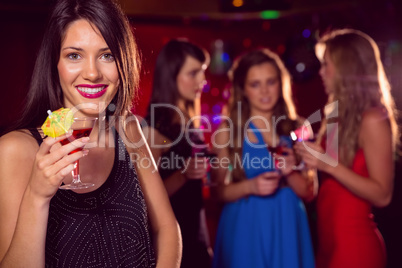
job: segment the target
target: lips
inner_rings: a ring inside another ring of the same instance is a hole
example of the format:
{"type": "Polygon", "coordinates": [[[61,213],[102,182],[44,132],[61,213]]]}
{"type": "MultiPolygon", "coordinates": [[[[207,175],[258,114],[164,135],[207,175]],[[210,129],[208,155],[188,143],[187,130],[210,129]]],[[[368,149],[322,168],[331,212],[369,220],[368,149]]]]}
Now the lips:
{"type": "Polygon", "coordinates": [[[98,84],[96,85],[77,85],[76,88],[77,90],[83,97],[92,99],[102,97],[100,96],[104,95],[108,86],[103,84],[98,84]]]}
{"type": "Polygon", "coordinates": [[[272,98],[266,97],[265,98],[261,98],[260,101],[263,103],[270,103],[271,99],[272,98]]]}

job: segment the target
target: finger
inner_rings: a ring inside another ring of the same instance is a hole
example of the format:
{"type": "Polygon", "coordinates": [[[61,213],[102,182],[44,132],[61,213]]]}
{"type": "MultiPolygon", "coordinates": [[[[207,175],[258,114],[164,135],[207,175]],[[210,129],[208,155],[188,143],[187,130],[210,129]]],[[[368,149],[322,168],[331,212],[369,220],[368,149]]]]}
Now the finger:
{"type": "Polygon", "coordinates": [[[261,191],[264,195],[268,195],[273,193],[277,190],[278,186],[279,185],[269,185],[261,189],[261,191]]]}
{"type": "Polygon", "coordinates": [[[62,170],[67,166],[73,164],[74,164],[74,162],[80,159],[88,154],[88,150],[83,150],[70,155],[68,155],[64,157],[60,160],[55,163],[46,171],[50,173],[50,174],[54,174],[58,173],[62,170]]]}
{"type": "Polygon", "coordinates": [[[318,144],[310,142],[309,142],[305,144],[307,145],[306,146],[310,149],[315,151],[321,153],[324,151],[322,147],[318,144]]]}
{"type": "Polygon", "coordinates": [[[281,157],[286,161],[293,161],[291,160],[295,159],[295,155],[293,154],[289,154],[281,157]]]}
{"type": "Polygon", "coordinates": [[[275,171],[271,172],[266,172],[262,174],[263,178],[266,179],[271,179],[269,180],[273,179],[271,180],[275,179],[279,179],[280,177],[280,175],[278,171],[275,171]]]}
{"type": "Polygon", "coordinates": [[[271,179],[269,180],[265,180],[262,182],[262,186],[266,188],[275,187],[277,184],[278,186],[278,181],[280,181],[275,179],[271,179]]]}
{"type": "Polygon", "coordinates": [[[59,187],[61,184],[64,178],[74,170],[75,166],[74,164],[69,164],[69,165],[60,170],[60,171],[53,176],[49,178],[49,183],[52,185],[59,187]]]}
{"type": "MultiPolygon", "coordinates": [[[[88,136],[83,138],[79,139],[76,140],[75,144],[67,144],[54,151],[51,152],[48,156],[49,157],[43,157],[38,163],[40,168],[44,168],[51,165],[55,163],[77,148],[78,144],[80,148],[81,147],[85,146],[89,140],[88,136]]],[[[49,144],[51,143],[49,140],[49,144]]]]}
{"type": "Polygon", "coordinates": [[[51,152],[52,159],[49,159],[49,161],[53,160],[54,162],[59,160],[65,156],[78,148],[82,148],[88,143],[89,139],[88,137],[83,137],[85,138],[78,139],[73,142],[67,144],[62,146],[58,149],[54,151],[51,152]]]}
{"type": "Polygon", "coordinates": [[[294,150],[291,148],[286,147],[282,147],[283,154],[284,153],[286,153],[288,155],[294,154],[294,150]]]}
{"type": "Polygon", "coordinates": [[[69,174],[74,170],[75,166],[74,164],[71,164],[67,166],[59,171],[60,179],[61,177],[60,183],[63,178],[69,174]]]}
{"type": "Polygon", "coordinates": [[[54,144],[58,143],[63,140],[67,138],[70,135],[65,134],[55,138],[49,137],[45,138],[42,143],[38,151],[38,155],[43,155],[47,154],[50,150],[50,149],[54,144]]]}
{"type": "Polygon", "coordinates": [[[299,143],[296,143],[294,147],[293,147],[297,154],[301,154],[299,153],[306,151],[306,149],[303,144],[299,143]]]}
{"type": "Polygon", "coordinates": [[[303,158],[303,160],[306,166],[311,167],[317,167],[318,161],[317,159],[311,156],[306,156],[308,157],[303,158]]]}

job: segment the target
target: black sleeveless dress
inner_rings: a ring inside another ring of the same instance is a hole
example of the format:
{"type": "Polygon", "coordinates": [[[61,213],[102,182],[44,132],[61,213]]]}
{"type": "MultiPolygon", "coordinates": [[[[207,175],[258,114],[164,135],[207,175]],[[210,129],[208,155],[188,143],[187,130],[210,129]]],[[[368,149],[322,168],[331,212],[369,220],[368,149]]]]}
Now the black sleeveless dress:
{"type": "MultiPolygon", "coordinates": [[[[113,132],[115,137],[115,158],[113,168],[106,182],[99,188],[89,193],[79,194],[69,190],[58,190],[50,203],[46,242],[46,267],[155,267],[156,261],[149,226],[147,209],[142,190],[136,173],[124,144],[119,135],[113,132]]],[[[31,131],[39,144],[43,141],[36,129],[31,131]]]]}

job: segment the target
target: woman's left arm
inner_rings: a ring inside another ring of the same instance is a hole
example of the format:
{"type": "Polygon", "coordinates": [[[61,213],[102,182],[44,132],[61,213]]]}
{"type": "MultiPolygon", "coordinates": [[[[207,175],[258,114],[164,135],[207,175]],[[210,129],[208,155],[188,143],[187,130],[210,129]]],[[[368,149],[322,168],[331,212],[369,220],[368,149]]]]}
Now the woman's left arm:
{"type": "MultiPolygon", "coordinates": [[[[332,166],[320,160],[303,150],[302,146],[299,146],[299,152],[302,151],[303,159],[309,166],[314,166],[323,171],[331,175],[355,195],[369,202],[373,205],[379,207],[383,207],[389,204],[392,197],[394,174],[393,149],[392,140],[392,133],[389,121],[385,113],[378,109],[371,109],[364,114],[361,125],[359,136],[359,146],[363,149],[369,176],[368,178],[359,175],[344,165],[340,164],[332,166]]],[[[316,144],[305,143],[314,150],[319,151],[316,144]]]]}
{"type": "Polygon", "coordinates": [[[335,178],[353,193],[362,198],[379,207],[383,207],[389,204],[392,197],[394,173],[393,151],[392,140],[392,133],[389,121],[385,113],[378,110],[370,110],[363,116],[359,137],[360,145],[363,150],[369,175],[369,178],[362,177],[343,165],[333,168],[331,166],[330,171],[335,178]]]}
{"type": "Polygon", "coordinates": [[[182,248],[181,235],[179,227],[175,217],[166,191],[157,169],[156,165],[149,147],[143,134],[137,119],[133,115],[127,119],[126,130],[126,134],[128,138],[125,142],[132,146],[126,146],[129,153],[135,153],[138,157],[133,161],[137,171],[140,182],[145,198],[154,239],[154,245],[157,256],[157,267],[180,267],[182,248]]]}

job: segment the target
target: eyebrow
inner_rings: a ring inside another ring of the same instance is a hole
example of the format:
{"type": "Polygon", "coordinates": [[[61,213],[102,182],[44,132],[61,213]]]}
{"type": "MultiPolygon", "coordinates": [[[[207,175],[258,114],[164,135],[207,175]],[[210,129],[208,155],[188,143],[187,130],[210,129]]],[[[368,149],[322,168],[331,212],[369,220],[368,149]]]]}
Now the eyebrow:
{"type": "MultiPolygon", "coordinates": [[[[71,49],[79,51],[83,51],[83,50],[82,48],[72,47],[74,46],[70,46],[68,47],[62,48],[62,50],[71,49]]],[[[103,48],[102,47],[99,51],[103,52],[106,51],[111,50],[107,47],[103,48]]]]}

